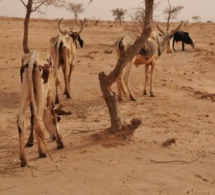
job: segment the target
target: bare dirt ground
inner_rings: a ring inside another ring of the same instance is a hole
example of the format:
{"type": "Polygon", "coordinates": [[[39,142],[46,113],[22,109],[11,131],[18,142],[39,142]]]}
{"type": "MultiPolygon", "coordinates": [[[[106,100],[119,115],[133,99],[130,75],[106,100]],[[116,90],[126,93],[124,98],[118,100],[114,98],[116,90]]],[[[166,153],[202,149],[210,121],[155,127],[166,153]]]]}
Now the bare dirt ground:
{"type": "MultiPolygon", "coordinates": [[[[19,106],[20,82],[19,68],[21,64],[23,28],[23,19],[0,18],[1,29],[0,34],[1,49],[0,56],[0,189],[0,195],[50,194],[107,195],[111,194],[116,195],[159,195],[215,195],[215,110],[215,37],[215,24],[190,24],[181,28],[182,30],[189,31],[191,37],[196,40],[198,49],[194,50],[188,45],[185,52],[181,52],[181,42],[176,45],[177,50],[174,54],[164,53],[158,62],[155,69],[154,90],[156,97],[142,96],[144,77],[144,65],[138,68],[132,67],[131,85],[137,98],[136,102],[126,101],[119,104],[121,119],[128,122],[133,118],[142,118],[142,124],[135,132],[131,140],[94,136],[95,133],[103,132],[110,124],[108,111],[100,90],[98,75],[102,70],[108,73],[113,69],[116,63],[116,54],[113,47],[114,41],[132,24],[125,24],[121,26],[108,22],[100,22],[97,26],[91,25],[86,26],[82,34],[85,44],[83,49],[78,48],[77,58],[74,71],[72,75],[72,99],[69,100],[60,95],[64,108],[72,111],[72,115],[64,116],[61,123],[61,133],[66,147],[62,150],[57,150],[55,142],[51,141],[47,135],[47,140],[54,162],[49,158],[39,159],[37,152],[37,143],[31,148],[26,149],[30,166],[24,169],[20,168],[18,138],[16,123],[19,106]]],[[[57,21],[39,20],[32,20],[30,25],[29,44],[31,49],[43,52],[49,52],[49,38],[58,34],[57,21]]],[[[29,116],[26,118],[26,138],[29,133],[29,116]]],[[[64,21],[62,27],[66,28],[64,21]]]]}

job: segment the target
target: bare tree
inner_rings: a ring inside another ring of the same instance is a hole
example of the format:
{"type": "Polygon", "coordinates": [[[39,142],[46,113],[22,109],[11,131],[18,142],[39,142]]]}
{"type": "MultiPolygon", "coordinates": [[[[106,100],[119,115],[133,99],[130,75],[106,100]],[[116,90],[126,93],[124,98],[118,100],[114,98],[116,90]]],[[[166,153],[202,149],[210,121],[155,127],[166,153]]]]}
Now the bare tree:
{"type": "Polygon", "coordinates": [[[171,19],[176,19],[177,15],[184,7],[180,5],[172,7],[169,0],[168,1],[168,3],[169,7],[167,7],[164,9],[163,14],[165,14],[165,18],[167,19],[167,32],[169,29],[169,24],[171,19]]]}
{"type": "Polygon", "coordinates": [[[200,22],[201,18],[200,16],[192,16],[192,20],[197,23],[198,22],[200,22]]]}
{"type": "Polygon", "coordinates": [[[31,13],[35,12],[44,13],[41,11],[41,7],[43,6],[47,6],[51,5],[58,6],[60,7],[64,5],[65,1],[66,0],[20,0],[22,4],[26,7],[26,13],[24,21],[24,28],[23,45],[23,49],[24,53],[29,53],[30,51],[28,44],[29,25],[29,24],[31,13]]]}
{"type": "MultiPolygon", "coordinates": [[[[132,21],[139,22],[137,23],[143,24],[143,23],[145,19],[145,9],[144,2],[143,0],[137,8],[134,8],[132,9],[133,13],[129,14],[130,17],[132,21]]],[[[153,6],[153,13],[157,7],[158,8],[161,3],[160,0],[159,2],[155,2],[153,6]]]]}
{"type": "Polygon", "coordinates": [[[75,20],[75,24],[77,21],[79,13],[80,14],[84,12],[83,4],[81,3],[75,3],[71,2],[66,5],[66,9],[74,14],[75,20]]]}
{"type": "Polygon", "coordinates": [[[142,24],[145,18],[145,10],[144,6],[140,5],[136,8],[135,7],[132,11],[134,12],[131,14],[129,14],[130,17],[132,21],[137,22],[142,24]]]}
{"type": "Polygon", "coordinates": [[[131,120],[131,124],[123,124],[119,115],[117,103],[117,99],[116,95],[111,89],[112,84],[116,81],[118,77],[121,73],[123,69],[133,58],[138,52],[141,48],[142,46],[150,35],[151,31],[152,31],[151,26],[152,21],[153,11],[154,0],[145,0],[145,14],[144,27],[140,37],[135,41],[134,45],[131,46],[127,51],[123,52],[122,56],[119,59],[113,71],[108,75],[107,75],[103,72],[99,73],[100,86],[109,111],[111,123],[111,127],[109,129],[110,132],[118,132],[122,130],[127,130],[131,132],[131,133],[141,124],[141,120],[139,119],[133,119],[131,120]]]}
{"type": "Polygon", "coordinates": [[[117,9],[113,9],[112,11],[114,18],[115,16],[115,21],[118,21],[120,24],[120,26],[125,17],[125,13],[128,11],[120,8],[115,8],[117,9]]]}

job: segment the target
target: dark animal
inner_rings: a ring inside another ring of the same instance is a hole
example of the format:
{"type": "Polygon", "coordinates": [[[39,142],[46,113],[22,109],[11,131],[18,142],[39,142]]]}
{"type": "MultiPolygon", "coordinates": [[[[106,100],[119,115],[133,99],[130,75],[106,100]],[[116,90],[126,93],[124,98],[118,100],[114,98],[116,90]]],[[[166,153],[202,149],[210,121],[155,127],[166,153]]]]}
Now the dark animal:
{"type": "Polygon", "coordinates": [[[176,42],[177,42],[181,41],[182,43],[182,51],[185,51],[185,44],[190,44],[194,50],[195,48],[195,41],[190,37],[188,32],[180,31],[178,31],[174,33],[173,38],[172,47],[173,51],[175,51],[174,44],[176,42]]]}

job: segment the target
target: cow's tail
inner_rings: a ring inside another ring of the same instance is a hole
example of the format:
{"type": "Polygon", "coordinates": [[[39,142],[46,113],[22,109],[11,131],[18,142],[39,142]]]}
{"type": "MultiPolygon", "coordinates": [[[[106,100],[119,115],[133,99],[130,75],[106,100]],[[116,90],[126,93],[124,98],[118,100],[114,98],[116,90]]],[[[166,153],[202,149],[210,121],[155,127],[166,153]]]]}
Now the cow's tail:
{"type": "Polygon", "coordinates": [[[38,117],[38,112],[37,114],[38,110],[35,108],[37,108],[36,105],[34,93],[33,75],[34,67],[36,60],[37,54],[34,50],[31,54],[28,55],[31,55],[29,59],[28,66],[28,78],[29,82],[30,94],[30,98],[32,103],[34,115],[36,118],[34,119],[38,120],[37,115],[38,117]]]}

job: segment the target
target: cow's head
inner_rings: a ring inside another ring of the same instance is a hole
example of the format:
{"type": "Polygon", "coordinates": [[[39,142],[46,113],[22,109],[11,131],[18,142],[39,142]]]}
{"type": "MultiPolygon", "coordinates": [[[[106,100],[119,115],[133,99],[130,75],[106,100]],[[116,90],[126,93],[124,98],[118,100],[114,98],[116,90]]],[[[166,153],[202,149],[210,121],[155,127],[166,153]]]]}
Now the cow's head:
{"type": "Polygon", "coordinates": [[[182,24],[182,21],[174,30],[170,31],[164,31],[160,28],[158,23],[157,22],[157,27],[160,32],[159,37],[163,37],[162,38],[163,41],[168,43],[170,39],[171,39],[175,32],[179,30],[182,24]]]}
{"type": "Polygon", "coordinates": [[[195,49],[195,41],[192,39],[190,37],[188,32],[185,32],[185,42],[186,44],[190,44],[193,49],[195,49]]]}
{"type": "Polygon", "coordinates": [[[175,32],[179,30],[182,24],[182,21],[174,30],[170,31],[164,31],[160,28],[158,23],[157,22],[157,27],[160,32],[158,38],[157,36],[158,40],[158,47],[160,48],[161,52],[165,50],[165,47],[166,49],[168,45],[175,32]]]}
{"type": "Polygon", "coordinates": [[[73,40],[76,44],[76,41],[78,41],[81,48],[83,47],[84,43],[83,39],[81,39],[80,35],[83,30],[83,24],[82,20],[80,20],[81,28],[78,32],[75,32],[70,30],[66,30],[62,31],[60,27],[60,24],[63,19],[64,18],[61,18],[58,23],[58,28],[61,34],[65,35],[69,35],[73,40]]]}

